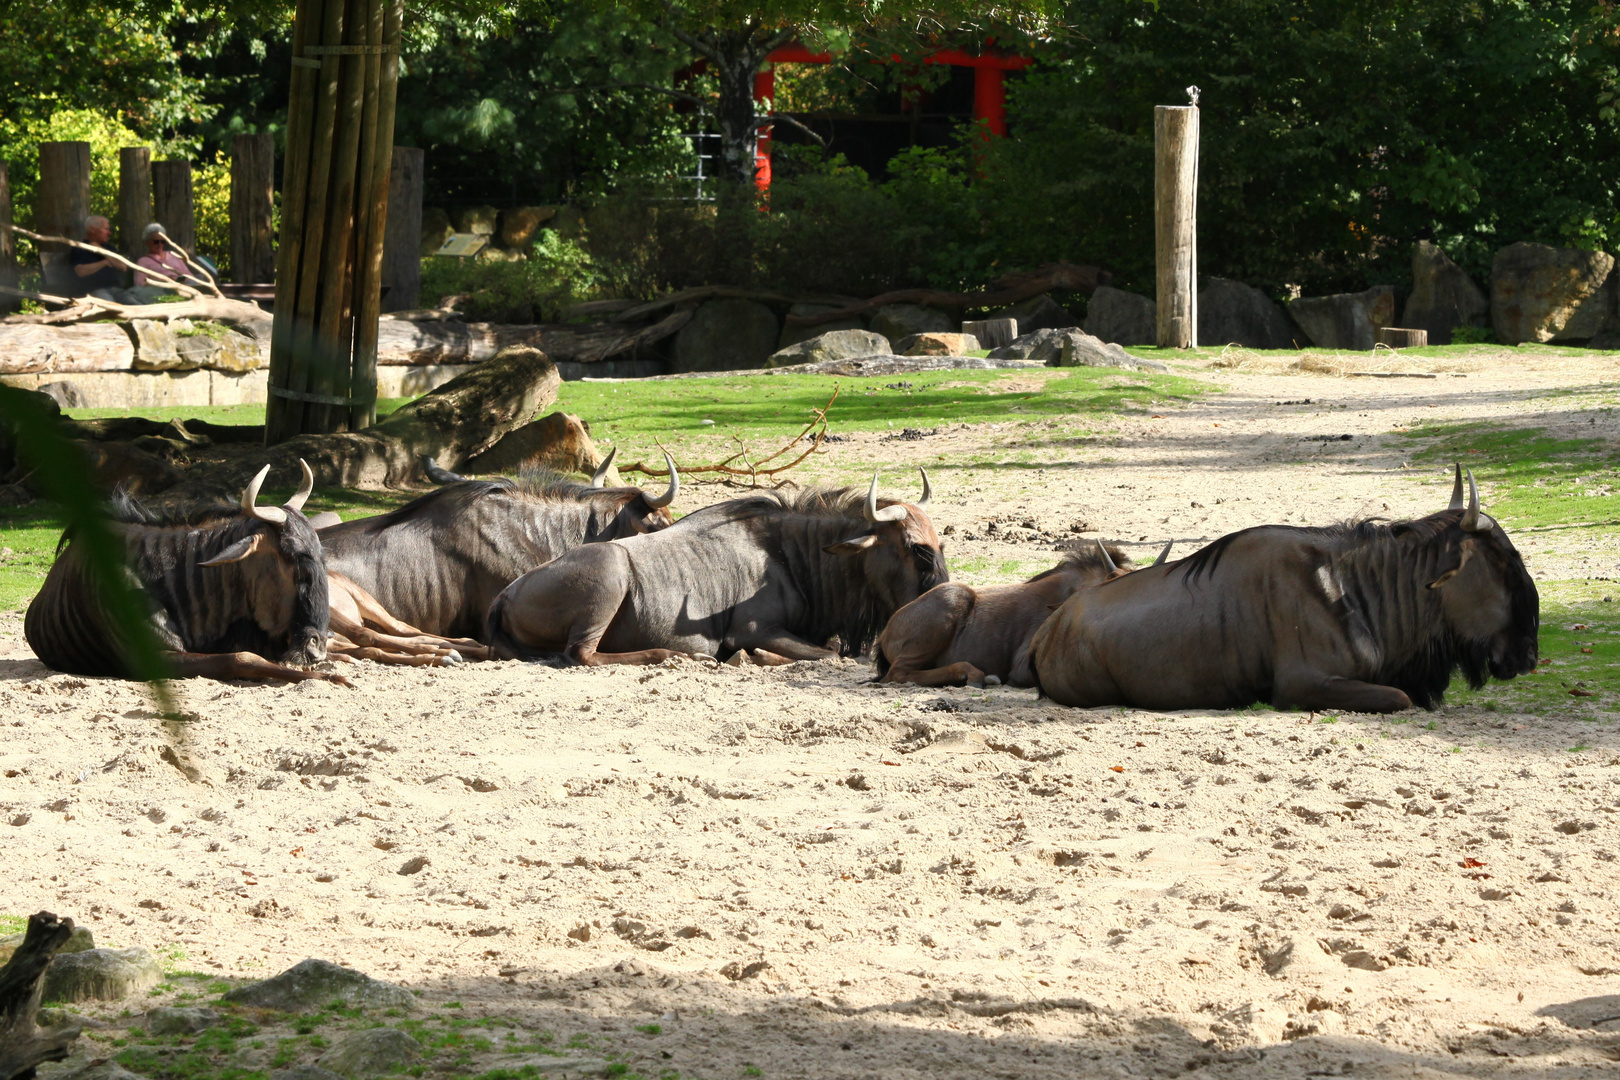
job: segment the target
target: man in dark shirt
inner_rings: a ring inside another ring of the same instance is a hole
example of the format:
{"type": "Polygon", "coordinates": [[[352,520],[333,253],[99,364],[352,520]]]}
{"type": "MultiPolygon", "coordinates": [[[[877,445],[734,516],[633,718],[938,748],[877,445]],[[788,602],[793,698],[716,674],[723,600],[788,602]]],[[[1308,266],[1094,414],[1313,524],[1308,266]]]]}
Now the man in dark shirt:
{"type": "MultiPolygon", "coordinates": [[[[104,299],[122,301],[124,274],[120,266],[107,257],[79,248],[70,248],[69,253],[69,264],[74,276],[69,282],[70,296],[81,296],[92,294],[104,299]]],[[[85,221],[85,241],[105,248],[111,236],[110,224],[104,216],[90,216],[85,221]]]]}

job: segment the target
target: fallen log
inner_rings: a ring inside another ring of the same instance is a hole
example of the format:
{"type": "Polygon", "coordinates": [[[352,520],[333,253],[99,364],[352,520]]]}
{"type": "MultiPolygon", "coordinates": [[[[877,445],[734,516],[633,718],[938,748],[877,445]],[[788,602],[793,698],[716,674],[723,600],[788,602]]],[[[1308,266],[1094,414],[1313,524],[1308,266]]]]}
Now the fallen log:
{"type": "Polygon", "coordinates": [[[969,293],[927,289],[906,289],[889,292],[859,303],[813,315],[787,315],[787,325],[808,326],[861,316],[888,304],[911,303],[944,308],[995,308],[1008,306],[1057,288],[1090,293],[1110,279],[1110,274],[1096,267],[1054,262],[1034,271],[1006,275],[992,283],[987,289],[969,293]]]}
{"type": "Polygon", "coordinates": [[[55,955],[73,933],[74,924],[71,918],[58,919],[52,912],[40,911],[29,919],[25,939],[0,972],[0,1080],[32,1080],[40,1064],[64,1060],[82,1029],[71,1024],[52,1028],[40,1028],[36,1022],[46,971],[55,955]]]}

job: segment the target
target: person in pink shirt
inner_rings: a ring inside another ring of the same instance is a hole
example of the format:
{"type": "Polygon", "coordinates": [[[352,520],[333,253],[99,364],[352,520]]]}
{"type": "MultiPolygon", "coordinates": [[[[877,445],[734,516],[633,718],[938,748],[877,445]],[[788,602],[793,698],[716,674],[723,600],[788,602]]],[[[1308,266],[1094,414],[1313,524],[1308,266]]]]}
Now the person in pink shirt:
{"type": "MultiPolygon", "coordinates": [[[[184,284],[200,284],[181,256],[167,247],[163,239],[164,230],[162,225],[154,222],[146,226],[142,233],[148,252],[137,260],[137,265],[184,284]]],[[[158,284],[150,283],[147,275],[137,271],[135,278],[135,288],[151,289],[163,293],[172,291],[158,284]]]]}

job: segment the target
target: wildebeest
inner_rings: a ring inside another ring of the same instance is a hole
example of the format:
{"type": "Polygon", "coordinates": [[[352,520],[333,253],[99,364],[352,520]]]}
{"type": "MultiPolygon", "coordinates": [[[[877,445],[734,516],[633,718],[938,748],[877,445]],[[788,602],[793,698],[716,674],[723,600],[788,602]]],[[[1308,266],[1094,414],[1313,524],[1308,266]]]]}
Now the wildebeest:
{"type": "MultiPolygon", "coordinates": [[[[296,681],[313,678],[345,682],[341,677],[284,666],[313,664],[325,658],[329,611],[326,573],[320,540],[300,511],[313,486],[313,476],[304,464],[303,487],[282,507],[260,507],[255,502],[269,465],[248,484],[237,507],[219,506],[173,515],[157,514],[123,495],[113,501],[114,528],[124,544],[128,580],[140,589],[169,667],[176,675],[296,681]]],[[[127,646],[93,578],[82,545],[65,533],[56,561],[25,615],[25,637],[42,662],[57,670],[86,675],[132,677],[127,646]]]]}
{"type": "Polygon", "coordinates": [[[1260,700],[1280,708],[1382,712],[1437,705],[1457,668],[1476,689],[1491,675],[1505,680],[1534,670],[1538,659],[1539,596],[1519,554],[1497,523],[1482,512],[1471,472],[1465,506],[1460,467],[1450,509],[1417,520],[1387,524],[1369,520],[1325,528],[1263,526],[1224,536],[1189,558],[1129,575],[1070,597],[1036,633],[1031,664],[1042,692],[1062,704],[1086,706],[1118,704],[1157,709],[1241,707],[1260,700]]]}
{"type": "Polygon", "coordinates": [[[825,643],[837,634],[844,656],[860,655],[894,610],[948,578],[941,543],[924,509],[930,492],[924,472],[924,496],[917,504],[877,500],[877,475],[865,495],[847,490],[761,495],[705,507],[662,532],[578,548],[510,584],[490,607],[487,636],[497,656],[507,658],[558,656],[579,664],[655,663],[674,655],[727,657],[740,652],[761,664],[832,657],[825,643]]]}
{"type": "Polygon", "coordinates": [[[680,483],[673,461],[666,456],[671,472],[667,491],[655,497],[635,487],[600,488],[612,458],[611,453],[588,486],[546,475],[494,480],[457,480],[388,513],[325,527],[319,532],[329,568],[353,580],[397,619],[428,634],[458,638],[480,638],[489,606],[499,592],[524,573],[579,546],[665,529],[674,521],[667,508],[678,495],[680,483]]]}
{"type": "MultiPolygon", "coordinates": [[[[874,651],[880,681],[946,687],[974,683],[1034,686],[1028,660],[1031,638],[1053,610],[1079,588],[1097,585],[1136,568],[1117,547],[1111,551],[1098,540],[1095,547],[1067,554],[1059,564],[1022,583],[974,587],[956,582],[940,584],[895,612],[879,637],[874,651]]],[[[1168,556],[1168,544],[1159,562],[1168,556]]]]}

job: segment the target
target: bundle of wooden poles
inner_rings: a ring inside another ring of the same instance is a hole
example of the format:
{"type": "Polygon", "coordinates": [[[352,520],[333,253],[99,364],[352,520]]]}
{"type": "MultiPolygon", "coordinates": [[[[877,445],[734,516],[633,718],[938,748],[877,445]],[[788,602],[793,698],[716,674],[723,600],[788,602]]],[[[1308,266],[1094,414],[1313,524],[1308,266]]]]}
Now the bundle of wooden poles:
{"type": "Polygon", "coordinates": [[[274,444],[298,434],[360,430],[375,420],[377,330],[403,0],[299,0],[296,10],[279,250],[276,262],[276,293],[265,442],[274,444]]]}

